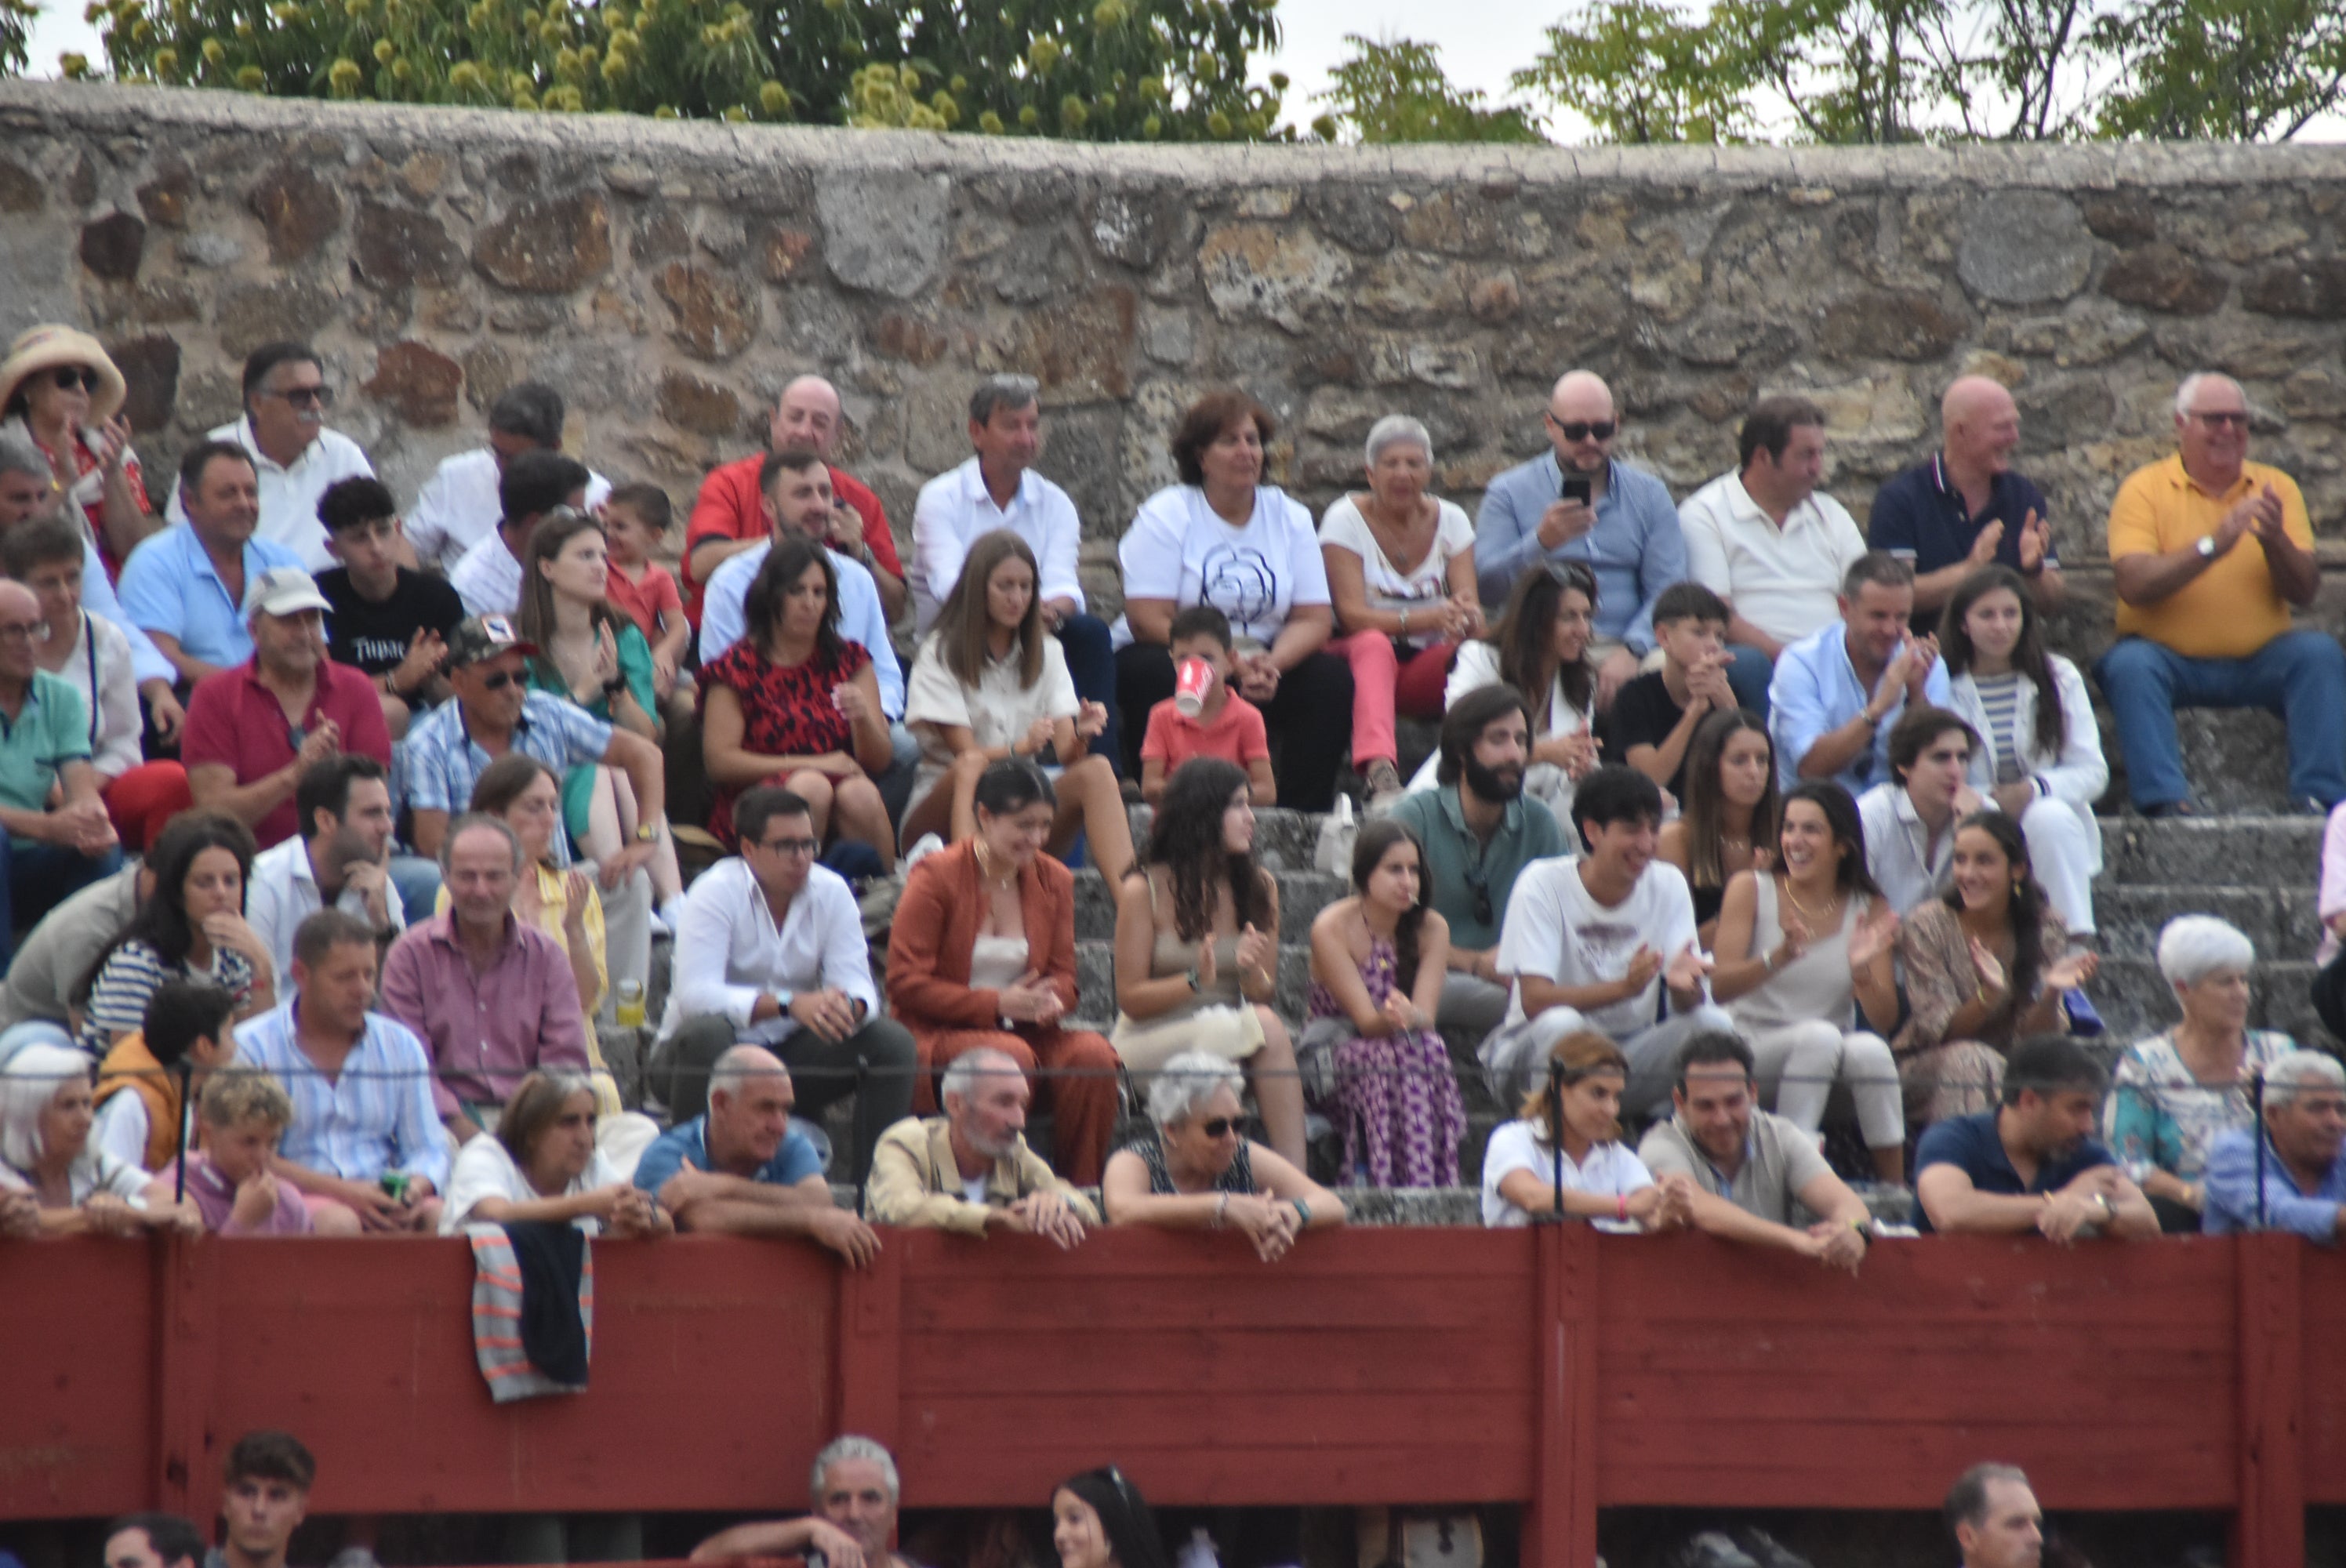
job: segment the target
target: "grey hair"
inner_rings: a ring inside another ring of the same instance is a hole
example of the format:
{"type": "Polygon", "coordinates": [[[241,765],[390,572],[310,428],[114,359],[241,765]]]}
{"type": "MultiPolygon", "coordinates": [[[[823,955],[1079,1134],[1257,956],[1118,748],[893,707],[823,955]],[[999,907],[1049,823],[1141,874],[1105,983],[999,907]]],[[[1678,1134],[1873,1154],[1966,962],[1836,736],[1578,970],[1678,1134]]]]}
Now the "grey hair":
{"type": "Polygon", "coordinates": [[[1239,1069],[1222,1058],[1203,1051],[1181,1052],[1164,1063],[1147,1092],[1147,1106],[1151,1122],[1162,1132],[1189,1118],[1217,1091],[1227,1087],[1233,1095],[1242,1094],[1244,1080],[1239,1069]]]}
{"type": "Polygon", "coordinates": [[[1015,1057],[999,1049],[982,1047],[964,1052],[955,1057],[944,1074],[937,1091],[940,1103],[953,1096],[968,1095],[976,1085],[976,1079],[985,1075],[1012,1075],[1024,1079],[1024,1069],[1015,1057]]]}
{"type": "Polygon", "coordinates": [[[1366,464],[1372,468],[1386,450],[1397,444],[1413,444],[1423,451],[1430,465],[1433,458],[1429,431],[1422,422],[1408,414],[1393,413],[1380,418],[1369,430],[1364,447],[1366,464]]]}
{"type": "Polygon", "coordinates": [[[2170,985],[2197,985],[2213,972],[2235,969],[2245,972],[2256,959],[2253,942],[2244,932],[2220,918],[2200,913],[2176,917],[2165,925],[2157,942],[2156,958],[2161,973],[2170,985]]]}
{"type": "Polygon", "coordinates": [[[751,1077],[788,1077],[788,1069],[761,1046],[738,1043],[718,1056],[710,1069],[706,1093],[712,1097],[720,1092],[735,1095],[751,1077]]]}
{"type": "Polygon", "coordinates": [[[451,869],[454,848],[461,834],[478,829],[493,830],[504,839],[511,850],[514,872],[518,875],[525,867],[525,851],[512,828],[500,817],[490,813],[467,811],[455,818],[446,829],[438,860],[444,873],[451,869]]]}
{"type": "Polygon", "coordinates": [[[45,481],[54,481],[51,463],[25,430],[15,428],[0,429],[0,473],[20,473],[36,476],[45,481]]]}
{"type": "MultiPolygon", "coordinates": [[[[2192,412],[2191,403],[2205,382],[2211,379],[2231,381],[2237,390],[2239,383],[2220,372],[2202,370],[2191,372],[2178,383],[2174,401],[2174,412],[2178,416],[2186,416],[2192,412]]],[[[2243,405],[2247,402],[2243,389],[2243,405]]]]}
{"type": "Polygon", "coordinates": [[[2346,1070],[2336,1058],[2317,1050],[2297,1049],[2284,1054],[2263,1074],[2263,1103],[2268,1110],[2290,1104],[2300,1095],[2320,1089],[2346,1089],[2346,1070]]]}
{"type": "Polygon", "coordinates": [[[69,1046],[39,1042],[17,1049],[0,1069],[0,1162],[18,1171],[31,1171],[45,1153],[39,1129],[39,1117],[66,1084],[76,1079],[89,1083],[92,1064],[86,1054],[69,1046]]]}
{"type": "Polygon", "coordinates": [[[992,413],[999,410],[1016,411],[1035,404],[1039,398],[1039,382],[1035,377],[1019,373],[1001,372],[985,377],[973,393],[968,406],[971,423],[983,425],[989,423],[992,413]]]}
{"type": "Polygon", "coordinates": [[[891,1452],[876,1441],[861,1435],[848,1434],[838,1438],[820,1451],[813,1460],[810,1480],[810,1505],[819,1510],[829,1468],[840,1461],[863,1461],[880,1467],[892,1506],[900,1500],[901,1485],[898,1469],[891,1452]]]}

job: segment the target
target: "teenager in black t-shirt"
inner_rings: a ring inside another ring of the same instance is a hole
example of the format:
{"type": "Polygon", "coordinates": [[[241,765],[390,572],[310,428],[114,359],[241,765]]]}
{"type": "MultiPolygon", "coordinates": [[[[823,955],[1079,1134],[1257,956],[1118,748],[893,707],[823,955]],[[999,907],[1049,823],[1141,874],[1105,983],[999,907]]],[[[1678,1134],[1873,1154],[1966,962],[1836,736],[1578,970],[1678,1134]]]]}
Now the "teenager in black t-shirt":
{"type": "Polygon", "coordinates": [[[328,629],[330,656],[365,673],[377,687],[393,738],[403,736],[411,712],[445,698],[446,688],[440,672],[447,637],[465,614],[460,598],[444,579],[400,565],[400,524],[390,491],[374,478],[352,478],[330,485],[319,503],[319,517],[328,532],[328,549],[342,564],[318,575],[318,587],[332,606],[328,629]]]}
{"type": "Polygon", "coordinates": [[[1729,661],[1724,647],[1729,612],[1724,602],[1698,583],[1684,582],[1668,587],[1657,600],[1653,622],[1656,643],[1665,654],[1663,668],[1636,677],[1621,687],[1609,712],[1605,759],[1636,768],[1682,801],[1686,754],[1694,731],[1711,712],[1738,707],[1725,674],[1729,661]]]}

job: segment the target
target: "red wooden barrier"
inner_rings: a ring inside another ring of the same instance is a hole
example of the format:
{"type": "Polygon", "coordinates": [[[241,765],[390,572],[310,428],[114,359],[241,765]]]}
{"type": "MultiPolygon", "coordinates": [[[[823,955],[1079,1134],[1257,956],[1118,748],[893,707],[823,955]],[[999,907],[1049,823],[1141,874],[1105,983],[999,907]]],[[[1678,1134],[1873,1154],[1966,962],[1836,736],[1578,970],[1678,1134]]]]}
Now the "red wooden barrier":
{"type": "Polygon", "coordinates": [[[1991,1456],[2025,1466],[2051,1507],[2231,1509],[2240,1568],[2297,1568],[2307,1502],[2346,1502],[2346,1423],[2329,1391],[2346,1385],[2346,1259],[2288,1237],[2078,1247],[1951,1238],[1878,1244],[1858,1280],[1699,1237],[1612,1238],[1577,1227],[1537,1231],[1364,1230],[1314,1237],[1284,1264],[1263,1267],[1233,1237],[1109,1231],[1070,1256],[1033,1241],[891,1232],[879,1267],[852,1274],[812,1247],[708,1238],[600,1247],[593,1388],[586,1396],[492,1406],[469,1348],[470,1255],[460,1243],[399,1239],[0,1245],[0,1516],[87,1516],[155,1505],[208,1514],[224,1449],[249,1427],[288,1427],[319,1455],[319,1512],[797,1509],[812,1451],[840,1430],[867,1431],[898,1452],[912,1505],[1038,1504],[1066,1473],[1113,1458],[1163,1502],[1526,1502],[1526,1556],[1540,1568],[1582,1568],[1594,1555],[1597,1508],[1620,1504],[1932,1508],[1962,1467],[1991,1456]]]}

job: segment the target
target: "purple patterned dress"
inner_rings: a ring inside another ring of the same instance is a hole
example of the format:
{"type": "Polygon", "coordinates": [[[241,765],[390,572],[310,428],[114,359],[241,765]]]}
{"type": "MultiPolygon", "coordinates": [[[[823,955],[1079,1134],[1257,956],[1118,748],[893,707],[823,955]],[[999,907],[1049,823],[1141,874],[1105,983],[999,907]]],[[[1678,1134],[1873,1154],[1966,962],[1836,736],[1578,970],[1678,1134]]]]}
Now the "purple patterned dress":
{"type": "MultiPolygon", "coordinates": [[[[1332,1049],[1336,1078],[1335,1113],[1342,1128],[1345,1168],[1374,1186],[1453,1186],[1458,1183],[1458,1151],[1464,1126],[1464,1105],[1447,1050],[1439,1033],[1430,1029],[1414,1033],[1341,1039],[1332,1049]]],[[[1381,1009],[1397,988],[1397,956],[1392,942],[1374,936],[1361,975],[1372,1002],[1381,1009]]],[[[1308,993],[1307,1019],[1349,1018],[1331,993],[1315,980],[1308,993]]]]}

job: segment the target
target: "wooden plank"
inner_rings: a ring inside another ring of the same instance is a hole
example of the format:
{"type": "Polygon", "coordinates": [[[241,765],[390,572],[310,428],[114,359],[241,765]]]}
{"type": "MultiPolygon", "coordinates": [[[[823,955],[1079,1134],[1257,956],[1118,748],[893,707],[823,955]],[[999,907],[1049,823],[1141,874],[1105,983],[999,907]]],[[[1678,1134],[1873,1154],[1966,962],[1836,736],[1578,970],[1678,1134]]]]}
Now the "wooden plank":
{"type": "Polygon", "coordinates": [[[2239,1295],[2239,1498],[2229,1561],[2238,1568],[2300,1568],[2304,1561],[2304,1465],[2300,1330],[2303,1288],[2298,1267],[2305,1245],[2292,1235],[2269,1234],[2240,1237],[2235,1257],[2239,1295]]]}
{"type": "Polygon", "coordinates": [[[219,1294],[216,1275],[219,1248],[173,1236],[154,1237],[150,1243],[159,1298],[158,1310],[162,1329],[155,1342],[158,1401],[154,1507],[189,1518],[209,1518],[217,1498],[219,1463],[211,1421],[219,1294]]]}
{"type": "Polygon", "coordinates": [[[0,1340],[7,1347],[0,1364],[0,1518],[32,1519],[102,1515],[151,1507],[160,1426],[157,1408],[159,1288],[154,1251],[140,1241],[90,1238],[34,1242],[0,1240],[0,1340]]]}
{"type": "Polygon", "coordinates": [[[1094,1443],[1079,1420],[1032,1446],[1015,1449],[944,1445],[928,1433],[910,1433],[898,1455],[912,1496],[911,1475],[930,1476],[917,1496],[923,1507],[1042,1507],[1059,1481],[1112,1457],[1155,1505],[1352,1505],[1382,1502],[1456,1504],[1515,1502],[1529,1492],[1528,1453],[1523,1446],[1498,1441],[1445,1449],[1320,1447],[1310,1451],[1257,1446],[1234,1423],[1229,1441],[1209,1448],[1165,1447],[1141,1440],[1111,1448],[1094,1443]]]}
{"type": "Polygon", "coordinates": [[[1225,1329],[1140,1332],[1118,1326],[1070,1330],[1051,1339],[1046,1351],[1027,1336],[1007,1339],[974,1332],[907,1336],[899,1369],[903,1387],[926,1398],[1022,1391],[1035,1387],[1035,1357],[1047,1352],[1054,1384],[1108,1396],[1184,1392],[1226,1381],[1232,1367],[1244,1367],[1249,1392],[1307,1397],[1321,1392],[1376,1392],[1388,1396],[1460,1391],[1508,1395],[1521,1393],[1531,1314],[1528,1302],[1521,1311],[1494,1310],[1477,1335],[1398,1329],[1331,1331],[1225,1329]]]}
{"type": "Polygon", "coordinates": [[[903,1339],[903,1247],[886,1246],[866,1268],[839,1270],[839,1308],[836,1353],[835,1431],[869,1437],[894,1450],[900,1431],[900,1355],[903,1339]]]}

